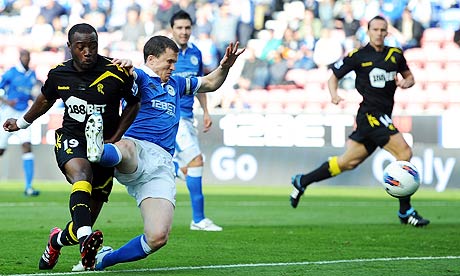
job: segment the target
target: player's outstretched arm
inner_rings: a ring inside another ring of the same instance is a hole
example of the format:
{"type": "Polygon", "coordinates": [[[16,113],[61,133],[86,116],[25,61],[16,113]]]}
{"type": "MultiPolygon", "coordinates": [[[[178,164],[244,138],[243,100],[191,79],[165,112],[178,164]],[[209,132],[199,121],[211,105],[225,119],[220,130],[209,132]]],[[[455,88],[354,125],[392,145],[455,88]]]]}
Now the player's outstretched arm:
{"type": "Polygon", "coordinates": [[[239,43],[238,41],[234,43],[230,43],[226,50],[225,55],[220,62],[220,66],[209,74],[202,78],[202,83],[200,88],[197,92],[208,92],[217,90],[221,86],[225,80],[228,74],[229,70],[234,64],[236,60],[245,50],[246,48],[238,49],[239,43]]]}
{"type": "Polygon", "coordinates": [[[27,113],[21,118],[17,119],[11,118],[6,121],[3,125],[4,130],[10,132],[15,131],[26,128],[31,124],[38,118],[47,112],[53,105],[55,101],[51,102],[47,100],[43,94],[39,94],[39,95],[32,105],[27,113]]]}

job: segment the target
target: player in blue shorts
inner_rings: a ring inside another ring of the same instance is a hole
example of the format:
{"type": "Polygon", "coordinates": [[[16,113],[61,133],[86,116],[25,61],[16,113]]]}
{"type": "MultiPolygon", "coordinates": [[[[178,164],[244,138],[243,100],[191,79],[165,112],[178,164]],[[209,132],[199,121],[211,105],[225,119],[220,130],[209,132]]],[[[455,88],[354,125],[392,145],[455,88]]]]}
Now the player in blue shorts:
{"type": "MultiPolygon", "coordinates": [[[[28,108],[30,100],[33,100],[32,92],[34,87],[39,84],[35,72],[29,67],[30,57],[30,52],[24,49],[20,50],[20,63],[6,71],[3,75],[0,82],[0,89],[4,90],[4,95],[0,97],[0,121],[4,121],[9,118],[18,118],[23,116],[26,112],[28,108]]],[[[30,129],[22,129],[16,133],[22,144],[22,149],[23,153],[22,157],[25,180],[24,196],[38,196],[40,191],[32,189],[32,182],[34,174],[34,155],[32,151],[31,138],[31,133],[30,129]]],[[[0,157],[4,154],[8,144],[8,138],[13,134],[5,131],[0,131],[0,157]]]]}
{"type": "MultiPolygon", "coordinates": [[[[175,143],[180,117],[180,102],[185,97],[193,97],[197,93],[214,91],[222,85],[226,78],[231,67],[244,49],[238,49],[239,42],[229,44],[226,53],[220,62],[220,66],[206,76],[185,78],[180,76],[171,76],[178,58],[179,49],[174,41],[164,36],[154,36],[144,46],[144,58],[145,64],[134,70],[135,81],[141,94],[141,107],[138,114],[131,127],[127,130],[123,139],[113,144],[103,144],[101,137],[90,131],[87,137],[89,146],[94,144],[94,149],[102,149],[99,154],[91,157],[102,166],[111,167],[116,166],[115,177],[126,187],[129,194],[135,198],[144,222],[144,233],[134,238],[117,250],[105,246],[100,250],[97,256],[96,270],[102,270],[107,267],[120,263],[140,260],[155,252],[165,245],[168,240],[172,224],[176,194],[173,156],[175,149],[175,143]]],[[[88,151],[93,152],[93,148],[88,151]]]]}
{"type": "MultiPolygon", "coordinates": [[[[190,226],[190,230],[215,231],[222,231],[222,227],[218,226],[211,220],[205,216],[204,207],[204,196],[202,190],[202,179],[204,160],[200,147],[198,137],[198,130],[194,122],[193,106],[195,97],[182,97],[180,105],[180,118],[178,132],[176,138],[176,148],[174,156],[174,162],[176,169],[176,173],[180,178],[185,180],[190,196],[192,211],[192,220],[190,226]]],[[[172,39],[176,42],[179,47],[179,53],[173,76],[191,77],[194,76],[203,76],[203,65],[201,52],[196,45],[189,41],[192,31],[192,20],[190,16],[187,12],[180,10],[171,17],[170,23],[172,31],[172,39]]],[[[203,110],[203,131],[206,132],[210,129],[212,122],[207,106],[207,97],[205,93],[200,93],[196,95],[203,110]]]]}

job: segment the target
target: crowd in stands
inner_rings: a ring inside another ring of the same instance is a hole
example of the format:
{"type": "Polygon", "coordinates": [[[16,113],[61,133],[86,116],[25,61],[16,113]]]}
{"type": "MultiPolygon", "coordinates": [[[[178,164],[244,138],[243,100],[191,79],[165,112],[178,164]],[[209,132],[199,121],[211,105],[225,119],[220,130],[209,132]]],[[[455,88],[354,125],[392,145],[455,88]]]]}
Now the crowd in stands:
{"type": "MultiPolygon", "coordinates": [[[[187,11],[194,20],[193,41],[203,52],[206,73],[217,66],[223,51],[230,41],[239,40],[242,46],[247,47],[245,58],[239,62],[236,76],[230,76],[218,95],[211,103],[222,108],[252,108],[253,104],[244,99],[254,90],[303,89],[310,85],[309,89],[324,89],[324,84],[315,84],[328,78],[327,68],[351,50],[367,43],[366,29],[368,20],[378,14],[385,16],[390,21],[389,35],[386,43],[391,46],[398,46],[406,51],[424,47],[424,35],[427,30],[436,29],[445,30],[448,34],[443,41],[443,46],[450,44],[458,47],[454,42],[454,31],[460,29],[460,1],[448,0],[308,0],[291,1],[287,0],[75,0],[0,0],[0,52],[2,56],[0,63],[0,73],[17,62],[18,49],[24,47],[32,52],[31,65],[36,67],[38,78],[43,80],[51,66],[69,57],[66,47],[68,27],[83,21],[95,26],[99,32],[101,53],[115,57],[132,59],[137,66],[143,62],[142,47],[147,38],[157,34],[169,35],[169,20],[172,14],[180,9],[187,11]],[[308,83],[312,79],[316,79],[314,83],[308,83]]],[[[342,89],[354,88],[353,75],[341,82],[342,89]]]]}

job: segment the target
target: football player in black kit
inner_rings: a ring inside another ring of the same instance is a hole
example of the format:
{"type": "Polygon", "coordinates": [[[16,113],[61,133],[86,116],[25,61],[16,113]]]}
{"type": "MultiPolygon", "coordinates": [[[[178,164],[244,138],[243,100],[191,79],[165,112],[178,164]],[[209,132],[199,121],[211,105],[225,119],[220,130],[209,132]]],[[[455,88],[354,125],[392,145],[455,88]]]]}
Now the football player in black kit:
{"type": "MultiPolygon", "coordinates": [[[[292,177],[291,182],[294,187],[290,200],[292,207],[296,208],[300,199],[308,185],[333,177],[345,171],[353,170],[375,151],[378,146],[390,152],[397,160],[409,161],[412,156],[412,150],[392,122],[391,117],[394,104],[394,95],[397,87],[404,89],[409,88],[414,85],[414,78],[406,62],[401,49],[384,45],[384,40],[388,32],[388,24],[384,17],[376,16],[368,22],[368,34],[370,41],[366,46],[351,52],[343,60],[336,63],[332,69],[333,73],[328,81],[328,86],[331,96],[331,103],[336,104],[343,100],[337,93],[338,81],[351,71],[355,71],[356,75],[355,87],[363,98],[356,117],[356,128],[348,138],[346,150],[342,155],[332,157],[318,168],[307,174],[297,174],[292,177]],[[403,78],[398,77],[399,73],[403,78]]],[[[428,225],[430,221],[421,217],[410,204],[410,197],[399,198],[399,209],[398,216],[402,224],[408,224],[418,227],[428,225]]]]}
{"type": "Polygon", "coordinates": [[[51,231],[48,243],[39,263],[39,269],[52,269],[57,263],[61,248],[65,246],[79,244],[83,267],[88,270],[93,268],[97,251],[103,240],[103,233],[98,230],[93,231],[92,227],[102,207],[103,203],[108,201],[108,197],[112,189],[114,169],[102,167],[88,161],[85,130],[88,117],[95,112],[102,114],[103,120],[103,138],[107,141],[115,142],[119,140],[125,131],[133,121],[139,108],[139,96],[133,88],[133,77],[127,69],[115,64],[109,59],[98,54],[98,35],[95,29],[90,25],[83,23],[72,26],[68,34],[68,45],[72,58],[56,66],[49,71],[47,80],[41,89],[41,93],[34,102],[30,109],[21,119],[8,119],[3,126],[6,131],[14,131],[28,127],[34,121],[49,110],[58,99],[62,99],[65,108],[62,127],[55,132],[55,155],[59,167],[72,187],[69,202],[71,221],[62,230],[55,226],[51,231]],[[120,108],[121,99],[126,99],[127,105],[120,116],[120,108]]]}

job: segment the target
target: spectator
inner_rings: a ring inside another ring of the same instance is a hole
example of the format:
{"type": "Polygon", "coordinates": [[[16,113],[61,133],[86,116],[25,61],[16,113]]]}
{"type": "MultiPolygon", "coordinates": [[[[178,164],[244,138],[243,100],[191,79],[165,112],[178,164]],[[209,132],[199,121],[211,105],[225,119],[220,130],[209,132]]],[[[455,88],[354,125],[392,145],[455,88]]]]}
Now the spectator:
{"type": "Polygon", "coordinates": [[[85,14],[84,17],[84,21],[89,23],[89,24],[93,25],[97,32],[107,32],[107,26],[106,22],[107,18],[107,13],[106,13],[99,9],[96,9],[85,14]]]}
{"type": "Polygon", "coordinates": [[[170,0],[160,0],[158,5],[158,9],[156,15],[156,17],[161,24],[161,28],[159,29],[167,29],[169,26],[169,21],[173,14],[179,10],[180,9],[178,5],[174,4],[174,2],[170,0]]]}
{"type": "MultiPolygon", "coordinates": [[[[319,38],[321,34],[322,24],[320,19],[316,18],[315,19],[314,13],[312,10],[306,9],[304,13],[304,16],[300,24],[298,29],[299,35],[305,39],[310,39],[308,38],[313,37],[315,41],[319,38]]],[[[315,47],[311,47],[312,50],[315,47]]]]}
{"type": "Polygon", "coordinates": [[[192,20],[192,24],[195,24],[196,20],[196,13],[197,11],[195,1],[189,0],[177,0],[179,9],[183,10],[189,14],[192,20]]]}
{"type": "Polygon", "coordinates": [[[268,29],[266,33],[268,37],[263,38],[266,42],[265,46],[264,46],[260,55],[260,58],[264,60],[268,60],[269,58],[269,54],[273,51],[279,48],[282,44],[282,39],[275,37],[275,30],[271,29],[268,29]]]}
{"type": "Polygon", "coordinates": [[[403,12],[408,2],[407,0],[381,0],[380,3],[380,13],[388,20],[391,25],[394,25],[397,19],[401,18],[403,12]]]}
{"type": "Polygon", "coordinates": [[[347,2],[343,3],[342,8],[342,12],[335,21],[335,28],[343,30],[345,35],[345,39],[344,43],[345,51],[348,52],[357,47],[359,44],[356,38],[356,33],[360,27],[360,21],[354,18],[354,15],[351,3],[347,1],[347,2]]]}
{"type": "Polygon", "coordinates": [[[454,41],[460,48],[460,28],[458,29],[454,32],[453,42],[454,41]]]}
{"type": "Polygon", "coordinates": [[[229,4],[226,2],[219,7],[219,16],[215,18],[212,27],[212,31],[211,36],[215,42],[218,49],[220,55],[219,59],[225,55],[225,49],[229,43],[236,40],[238,18],[231,14],[229,4]]]}
{"type": "Polygon", "coordinates": [[[421,23],[414,19],[412,15],[410,10],[407,8],[404,10],[401,18],[396,20],[394,28],[395,27],[397,31],[395,35],[400,42],[403,50],[421,47],[421,40],[423,35],[424,29],[421,23]]]}
{"type": "Polygon", "coordinates": [[[199,37],[201,33],[204,33],[211,34],[212,30],[212,24],[210,20],[210,19],[212,12],[212,6],[209,4],[205,4],[199,8],[196,12],[196,20],[195,25],[192,31],[194,37],[199,37]]]}
{"type": "Polygon", "coordinates": [[[14,4],[19,11],[20,21],[22,24],[23,33],[29,33],[36,21],[36,19],[40,12],[40,8],[38,5],[34,5],[32,0],[25,0],[21,1],[15,1],[15,3],[14,4]]]}
{"type": "Polygon", "coordinates": [[[136,5],[131,5],[133,6],[128,7],[126,17],[126,23],[121,27],[122,35],[122,40],[125,45],[125,50],[134,50],[138,49],[137,45],[143,46],[143,40],[146,35],[145,31],[145,27],[142,21],[140,16],[141,12],[140,6],[136,5]]]}
{"type": "Polygon", "coordinates": [[[408,6],[407,7],[411,12],[414,19],[421,23],[424,28],[430,28],[431,26],[432,10],[431,0],[409,0],[408,6]]]}
{"type": "Polygon", "coordinates": [[[268,86],[276,86],[289,84],[286,80],[286,74],[289,69],[288,62],[287,60],[283,58],[282,48],[279,48],[279,49],[271,52],[270,55],[271,58],[268,69],[269,71],[269,75],[268,86]]]}
{"type": "Polygon", "coordinates": [[[266,88],[268,81],[269,75],[267,62],[256,57],[255,49],[249,46],[246,48],[246,52],[247,57],[244,63],[242,71],[240,76],[236,84],[235,83],[235,88],[239,89],[248,90],[266,88]]]}
{"type": "Polygon", "coordinates": [[[325,68],[334,63],[342,57],[344,52],[343,47],[339,38],[333,35],[333,32],[329,29],[326,28],[322,30],[322,35],[320,39],[316,43],[315,48],[313,54],[313,59],[316,65],[319,67],[325,68]]]}
{"type": "Polygon", "coordinates": [[[69,25],[73,25],[78,23],[81,22],[84,16],[87,9],[87,7],[86,9],[87,3],[82,0],[74,0],[72,4],[69,9],[69,15],[68,22],[69,20],[69,25]]]}
{"type": "Polygon", "coordinates": [[[309,70],[313,69],[317,67],[314,61],[313,60],[313,52],[306,44],[302,44],[296,54],[296,59],[294,63],[293,68],[309,70]]]}
{"type": "Polygon", "coordinates": [[[146,37],[150,37],[155,35],[159,30],[160,32],[161,23],[157,20],[156,15],[154,9],[149,8],[151,9],[143,9],[141,12],[141,20],[143,23],[145,34],[146,37]]]}
{"type": "Polygon", "coordinates": [[[199,33],[197,38],[194,42],[197,46],[202,52],[203,70],[203,72],[205,75],[209,73],[218,66],[218,62],[219,62],[218,58],[219,54],[217,48],[215,44],[211,38],[209,33],[205,32],[200,32],[202,33],[199,33]]]}
{"type": "Polygon", "coordinates": [[[110,1],[111,3],[110,9],[107,13],[107,22],[106,27],[109,32],[117,31],[122,29],[121,28],[126,24],[127,16],[128,7],[137,6],[137,9],[141,10],[141,6],[134,0],[125,1],[127,0],[123,1],[110,1]]]}
{"type": "Polygon", "coordinates": [[[255,8],[254,1],[250,0],[243,0],[239,1],[240,7],[240,11],[237,30],[237,36],[241,46],[245,48],[247,44],[252,35],[254,28],[254,14],[255,8]]]}
{"type": "Polygon", "coordinates": [[[37,18],[36,23],[37,24],[33,25],[30,31],[30,42],[35,51],[41,51],[48,47],[50,42],[52,41],[54,34],[54,30],[51,24],[46,22],[46,18],[42,15],[40,14],[37,18]]]}
{"type": "Polygon", "coordinates": [[[44,5],[42,6],[40,10],[40,14],[44,17],[45,22],[49,24],[52,24],[52,22],[55,17],[59,17],[63,15],[66,15],[66,11],[64,7],[59,4],[58,1],[52,0],[46,0],[44,5]]]}
{"type": "Polygon", "coordinates": [[[326,0],[324,1],[320,1],[318,8],[318,14],[322,24],[325,28],[332,28],[333,26],[333,11],[334,1],[332,0],[326,0]]]}

